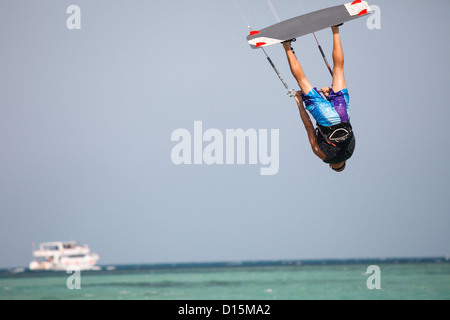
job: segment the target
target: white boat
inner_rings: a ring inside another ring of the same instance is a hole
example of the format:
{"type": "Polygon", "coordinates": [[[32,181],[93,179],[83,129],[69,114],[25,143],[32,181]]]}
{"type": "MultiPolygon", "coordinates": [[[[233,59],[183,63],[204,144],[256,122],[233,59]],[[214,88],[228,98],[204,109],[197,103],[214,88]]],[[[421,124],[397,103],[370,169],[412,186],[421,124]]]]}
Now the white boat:
{"type": "Polygon", "coordinates": [[[95,265],[99,259],[98,254],[90,252],[88,245],[81,246],[76,241],[60,241],[58,242],[47,242],[39,244],[39,249],[33,251],[34,260],[30,264],[28,269],[33,270],[65,271],[70,267],[77,267],[80,271],[85,270],[100,270],[101,268],[95,265]]]}

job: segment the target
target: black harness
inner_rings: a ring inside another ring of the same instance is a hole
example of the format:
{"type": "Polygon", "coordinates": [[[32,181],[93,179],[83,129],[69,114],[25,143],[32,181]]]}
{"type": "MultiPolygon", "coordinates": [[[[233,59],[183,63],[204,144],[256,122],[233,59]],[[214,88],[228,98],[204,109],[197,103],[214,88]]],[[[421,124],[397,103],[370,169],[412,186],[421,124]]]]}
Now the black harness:
{"type": "Polygon", "coordinates": [[[317,133],[321,135],[328,144],[334,147],[339,150],[340,150],[344,142],[352,136],[353,132],[352,127],[349,120],[347,122],[334,125],[329,127],[325,127],[317,124],[317,133]]]}
{"type": "Polygon", "coordinates": [[[319,145],[321,149],[327,156],[326,163],[340,163],[345,161],[351,157],[353,153],[355,146],[355,139],[352,127],[349,120],[347,122],[327,127],[322,126],[318,124],[317,125],[316,133],[318,138],[319,145]]]}

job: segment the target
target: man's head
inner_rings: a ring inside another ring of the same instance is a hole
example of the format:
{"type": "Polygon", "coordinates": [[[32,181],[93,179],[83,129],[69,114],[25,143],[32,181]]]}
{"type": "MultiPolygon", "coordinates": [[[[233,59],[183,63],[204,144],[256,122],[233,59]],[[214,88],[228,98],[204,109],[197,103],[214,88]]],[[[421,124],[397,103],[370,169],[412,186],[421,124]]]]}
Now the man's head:
{"type": "Polygon", "coordinates": [[[345,160],[344,162],[336,164],[330,164],[330,168],[337,172],[341,172],[345,170],[346,164],[345,160]]]}

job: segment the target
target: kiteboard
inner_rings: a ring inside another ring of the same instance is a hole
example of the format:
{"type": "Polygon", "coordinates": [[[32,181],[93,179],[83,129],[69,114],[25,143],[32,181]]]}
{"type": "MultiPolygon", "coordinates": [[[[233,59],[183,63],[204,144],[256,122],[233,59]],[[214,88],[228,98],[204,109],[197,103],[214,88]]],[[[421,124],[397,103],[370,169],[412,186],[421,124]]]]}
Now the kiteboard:
{"type": "Polygon", "coordinates": [[[283,21],[258,31],[252,31],[247,39],[251,47],[255,49],[272,45],[287,41],[337,25],[351,21],[365,16],[371,13],[371,9],[368,3],[364,1],[357,0],[353,2],[324,9],[303,15],[283,21]]]}

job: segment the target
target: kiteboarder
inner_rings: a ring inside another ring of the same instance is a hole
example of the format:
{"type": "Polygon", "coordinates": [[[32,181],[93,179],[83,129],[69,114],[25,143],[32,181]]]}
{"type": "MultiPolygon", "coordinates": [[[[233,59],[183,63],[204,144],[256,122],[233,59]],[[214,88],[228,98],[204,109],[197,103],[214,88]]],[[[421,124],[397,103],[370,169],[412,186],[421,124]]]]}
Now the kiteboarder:
{"type": "Polygon", "coordinates": [[[311,85],[293,51],[291,45],[291,41],[287,41],[283,42],[290,68],[301,89],[295,96],[303,123],[307,132],[308,136],[313,152],[336,172],[341,172],[345,169],[347,160],[352,156],[355,146],[355,138],[351,124],[348,111],[349,103],[349,95],[344,74],[344,56],[339,31],[339,26],[331,27],[333,35],[333,80],[331,88],[322,88],[319,90],[311,85]],[[316,129],[315,129],[305,108],[306,108],[316,121],[316,129]],[[318,92],[323,92],[323,96],[318,92]]]}

